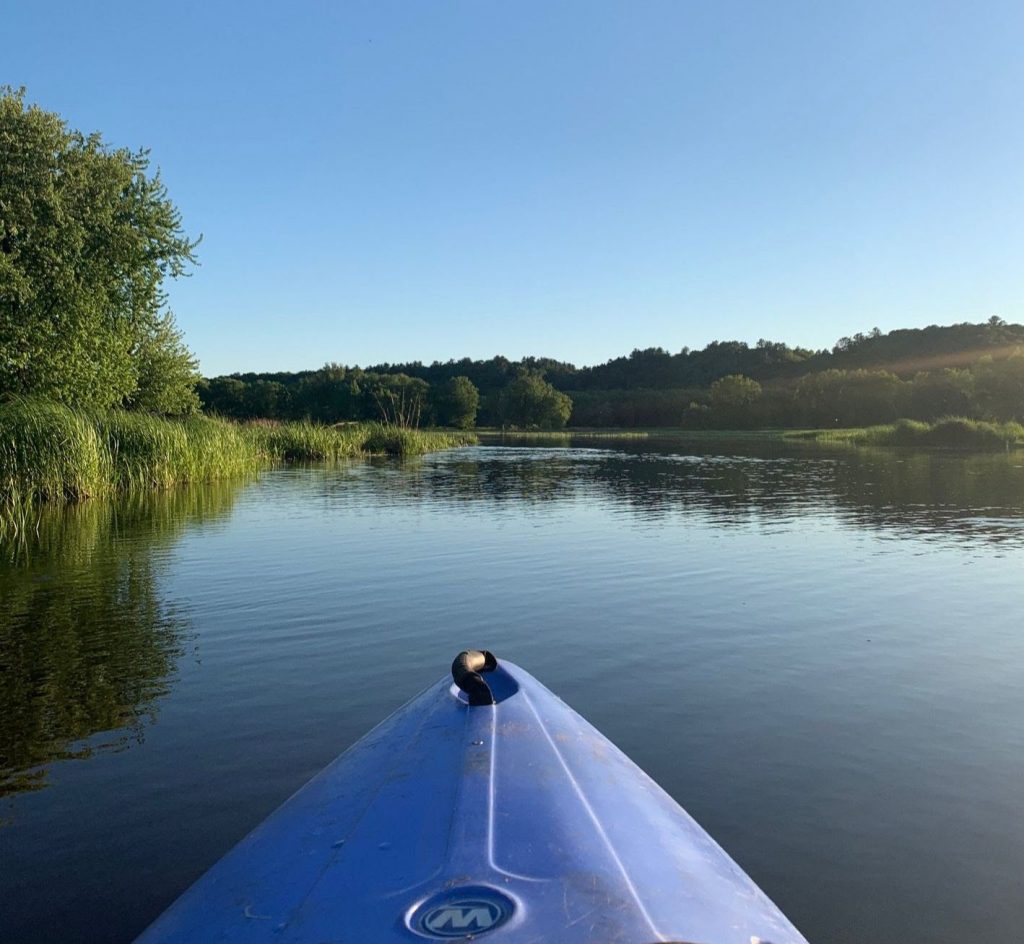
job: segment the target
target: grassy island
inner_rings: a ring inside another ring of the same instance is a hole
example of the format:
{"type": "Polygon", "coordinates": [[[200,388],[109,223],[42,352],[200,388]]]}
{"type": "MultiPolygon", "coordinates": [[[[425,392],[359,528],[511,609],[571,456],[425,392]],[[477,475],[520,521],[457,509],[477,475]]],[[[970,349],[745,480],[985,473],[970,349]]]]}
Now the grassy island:
{"type": "Polygon", "coordinates": [[[932,423],[903,419],[890,423],[859,428],[786,431],[785,438],[812,440],[825,443],[847,443],[861,445],[959,449],[987,451],[1000,451],[1024,447],[1024,425],[1017,422],[989,422],[960,417],[947,417],[932,423]]]}

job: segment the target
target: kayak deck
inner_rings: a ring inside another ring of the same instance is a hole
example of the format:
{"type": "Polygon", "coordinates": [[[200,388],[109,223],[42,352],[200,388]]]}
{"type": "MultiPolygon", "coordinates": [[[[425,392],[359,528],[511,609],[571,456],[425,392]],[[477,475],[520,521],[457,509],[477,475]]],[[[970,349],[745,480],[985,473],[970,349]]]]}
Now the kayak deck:
{"type": "Polygon", "coordinates": [[[661,940],[707,944],[806,944],[805,940],[752,881],[670,797],[601,734],[525,671],[505,661],[484,673],[494,704],[469,704],[478,697],[443,679],[393,714],[321,772],[204,875],[137,940],[142,944],[189,942],[376,942],[482,939],[495,944],[554,942],[561,944],[651,944],[661,940]]]}

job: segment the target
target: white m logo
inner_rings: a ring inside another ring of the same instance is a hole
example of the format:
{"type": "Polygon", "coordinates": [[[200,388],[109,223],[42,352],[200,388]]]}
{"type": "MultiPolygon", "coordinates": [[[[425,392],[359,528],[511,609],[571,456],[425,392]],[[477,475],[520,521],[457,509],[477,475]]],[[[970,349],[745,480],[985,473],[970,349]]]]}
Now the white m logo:
{"type": "Polygon", "coordinates": [[[513,915],[515,904],[504,895],[488,888],[465,889],[462,894],[447,892],[424,904],[418,914],[408,919],[411,929],[429,937],[459,939],[491,931],[504,924],[513,915]],[[468,890],[477,894],[465,894],[468,890]]]}
{"type": "Polygon", "coordinates": [[[464,930],[477,931],[489,929],[497,918],[490,907],[481,905],[468,907],[456,906],[448,906],[437,909],[429,915],[425,923],[428,929],[436,932],[454,930],[464,930]]]}

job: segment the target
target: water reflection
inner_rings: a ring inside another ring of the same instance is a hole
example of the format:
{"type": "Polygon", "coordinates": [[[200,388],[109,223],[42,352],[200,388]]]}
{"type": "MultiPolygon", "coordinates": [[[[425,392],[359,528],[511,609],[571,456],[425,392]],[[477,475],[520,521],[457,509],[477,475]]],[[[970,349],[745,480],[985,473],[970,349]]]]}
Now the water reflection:
{"type": "Polygon", "coordinates": [[[47,765],[54,760],[85,757],[97,750],[122,748],[143,736],[145,725],[155,715],[157,699],[168,691],[189,632],[189,619],[161,596],[159,578],[163,554],[188,526],[225,516],[239,486],[218,485],[142,496],[118,502],[91,502],[72,507],[43,509],[33,538],[0,546],[0,796],[46,786],[47,765]]]}
{"type": "Polygon", "coordinates": [[[126,941],[296,788],[412,693],[435,680],[458,647],[482,644],[534,671],[678,798],[813,940],[886,944],[1014,939],[1022,917],[1016,879],[1024,866],[1019,784],[1024,781],[1024,639],[1017,628],[1024,599],[1024,457],[827,449],[808,444],[601,441],[584,446],[473,447],[406,462],[382,461],[275,469],[251,485],[151,496],[138,505],[88,505],[46,518],[34,545],[0,550],[0,749],[5,790],[39,785],[41,768],[54,758],[127,742],[133,749],[55,768],[50,789],[6,798],[0,835],[0,926],[4,943],[126,941]]]}
{"type": "Polygon", "coordinates": [[[834,516],[836,523],[896,537],[908,535],[938,541],[1024,544],[1024,458],[1019,454],[962,454],[875,449],[828,449],[800,444],[741,442],[729,445],[726,455],[700,444],[625,441],[612,448],[567,448],[556,445],[481,447],[380,468],[373,476],[355,468],[348,476],[326,475],[321,482],[323,497],[346,501],[353,495],[353,476],[358,478],[356,493],[382,503],[447,503],[464,513],[474,506],[481,512],[548,503],[598,502],[624,510],[640,523],[697,515],[717,525],[744,524],[778,527],[805,517],[834,516]]]}
{"type": "MultiPolygon", "coordinates": [[[[839,526],[940,543],[1024,546],[1024,459],[1020,454],[974,455],[863,449],[826,449],[816,445],[737,441],[730,444],[647,440],[602,441],[590,447],[553,443],[469,448],[400,463],[382,460],[317,470],[302,488],[304,502],[362,508],[393,506],[447,507],[459,514],[519,516],[541,506],[598,507],[620,511],[628,523],[659,526],[698,521],[722,527],[790,528],[805,519],[827,516],[839,526]]],[[[162,596],[159,579],[164,555],[186,528],[226,516],[243,485],[236,483],[147,495],[120,502],[96,502],[43,512],[32,541],[0,545],[0,795],[44,786],[48,762],[124,746],[141,737],[160,696],[168,691],[189,632],[188,617],[162,596]]],[[[290,475],[280,481],[292,502],[296,481],[290,475]]]]}

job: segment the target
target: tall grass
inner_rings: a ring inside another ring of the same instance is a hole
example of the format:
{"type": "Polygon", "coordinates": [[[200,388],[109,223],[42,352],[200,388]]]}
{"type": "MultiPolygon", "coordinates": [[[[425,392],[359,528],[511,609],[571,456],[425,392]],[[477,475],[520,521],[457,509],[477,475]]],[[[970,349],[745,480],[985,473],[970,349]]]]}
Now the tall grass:
{"type": "Polygon", "coordinates": [[[291,461],[296,460],[312,461],[337,459],[358,455],[361,451],[368,434],[364,426],[331,427],[307,422],[290,423],[250,423],[241,428],[267,459],[291,461]]]}
{"type": "Polygon", "coordinates": [[[856,429],[828,430],[810,430],[791,434],[791,438],[804,438],[827,442],[845,442],[854,444],[915,447],[936,447],[953,449],[999,451],[1024,446],[1024,426],[1016,422],[988,422],[959,417],[947,417],[931,423],[902,419],[893,423],[856,429]]]}
{"type": "Polygon", "coordinates": [[[475,434],[461,431],[445,430],[416,430],[380,424],[364,427],[366,435],[362,445],[362,450],[367,453],[400,456],[413,456],[435,451],[461,446],[477,442],[475,434]]]}
{"type": "Polygon", "coordinates": [[[87,497],[103,492],[109,483],[111,470],[109,454],[103,449],[91,419],[86,415],[55,403],[17,399],[0,406],[0,493],[42,500],[70,500],[87,497]]]}
{"type": "Polygon", "coordinates": [[[283,424],[260,422],[248,424],[243,428],[270,461],[314,461],[331,460],[367,454],[402,456],[412,456],[477,442],[475,434],[456,431],[408,429],[391,425],[370,423],[335,426],[326,426],[307,422],[283,424]]]}
{"type": "Polygon", "coordinates": [[[278,462],[292,460],[331,460],[364,454],[415,455],[476,441],[472,434],[441,431],[406,430],[372,424],[331,428],[310,423],[242,425],[211,417],[170,419],[119,410],[93,414],[41,399],[13,398],[0,402],[0,533],[24,529],[33,507],[41,502],[74,501],[95,496],[243,476],[278,462]]]}
{"type": "Polygon", "coordinates": [[[258,445],[234,424],[221,420],[199,417],[171,420],[144,414],[120,411],[98,415],[94,422],[96,433],[111,459],[113,489],[122,491],[139,488],[168,488],[180,483],[209,481],[250,473],[258,467],[261,455],[258,445]]]}

